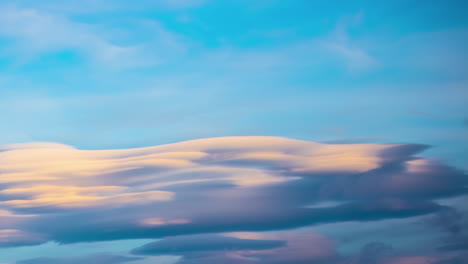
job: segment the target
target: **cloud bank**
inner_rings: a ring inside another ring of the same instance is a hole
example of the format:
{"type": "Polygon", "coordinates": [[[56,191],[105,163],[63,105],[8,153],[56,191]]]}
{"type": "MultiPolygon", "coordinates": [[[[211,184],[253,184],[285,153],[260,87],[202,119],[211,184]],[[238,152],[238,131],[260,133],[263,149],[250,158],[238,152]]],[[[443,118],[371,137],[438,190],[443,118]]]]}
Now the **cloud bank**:
{"type": "MultiPolygon", "coordinates": [[[[293,228],[309,227],[327,223],[366,222],[381,220],[398,219],[435,214],[443,216],[451,206],[437,203],[437,199],[466,194],[467,177],[464,173],[437,161],[417,156],[427,146],[411,144],[326,144],[275,137],[226,137],[195,140],[146,148],[111,150],[81,150],[65,145],[53,143],[29,143],[0,146],[0,216],[0,247],[41,244],[50,241],[69,243],[138,239],[162,239],[135,249],[131,253],[137,255],[173,255],[182,257],[179,263],[259,263],[310,263],[312,259],[318,263],[341,263],[347,258],[337,253],[333,240],[313,232],[287,231],[293,228]]],[[[20,263],[75,263],[71,261],[35,259],[20,263]]],[[[379,257],[366,255],[376,247],[364,250],[366,256],[356,256],[353,261],[379,257]]],[[[405,259],[386,259],[387,263],[419,263],[405,259]]],[[[122,257],[121,262],[134,261],[122,257]]]]}

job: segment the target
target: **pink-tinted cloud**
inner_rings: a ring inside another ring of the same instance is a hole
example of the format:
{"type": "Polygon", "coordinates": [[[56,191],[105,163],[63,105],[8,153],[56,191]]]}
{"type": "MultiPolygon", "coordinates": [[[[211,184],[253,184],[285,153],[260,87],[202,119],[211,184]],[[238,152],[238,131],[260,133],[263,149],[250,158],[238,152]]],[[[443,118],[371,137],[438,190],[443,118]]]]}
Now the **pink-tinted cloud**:
{"type": "MultiPolygon", "coordinates": [[[[445,208],[431,200],[445,195],[463,192],[464,174],[448,166],[416,156],[425,146],[406,144],[325,144],[275,137],[226,137],[196,140],[144,148],[113,150],[81,150],[55,143],[30,143],[2,146],[0,154],[0,208],[5,216],[0,228],[38,234],[47,239],[64,243],[125,239],[150,238],[195,234],[278,230],[333,222],[354,221],[370,221],[392,218],[402,218],[433,213],[445,208]]],[[[296,241],[309,239],[311,237],[300,238],[296,233],[295,238],[280,238],[296,245],[296,252],[291,248],[274,258],[288,257],[311,258],[310,254],[328,251],[319,247],[318,251],[302,249],[296,241]]]]}

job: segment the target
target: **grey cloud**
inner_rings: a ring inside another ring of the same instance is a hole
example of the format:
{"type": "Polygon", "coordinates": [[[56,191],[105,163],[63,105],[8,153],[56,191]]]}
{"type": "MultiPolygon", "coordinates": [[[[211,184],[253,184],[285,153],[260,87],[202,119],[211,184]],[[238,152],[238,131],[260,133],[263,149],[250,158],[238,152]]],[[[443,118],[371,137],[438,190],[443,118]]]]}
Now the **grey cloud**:
{"type": "Polygon", "coordinates": [[[463,214],[463,213],[453,208],[449,208],[440,211],[427,221],[429,225],[435,226],[454,235],[460,234],[463,230],[465,228],[464,224],[467,219],[463,214]]]}
{"type": "Polygon", "coordinates": [[[18,260],[17,264],[75,264],[90,263],[109,264],[113,264],[124,263],[134,261],[142,258],[136,257],[131,257],[115,255],[107,254],[96,254],[94,255],[86,256],[82,257],[68,258],[38,258],[19,261],[18,260]]]}
{"type": "Polygon", "coordinates": [[[184,254],[188,252],[209,251],[224,251],[247,250],[263,250],[286,246],[286,241],[277,240],[240,239],[232,237],[228,237],[216,235],[195,235],[193,236],[186,236],[169,238],[144,245],[144,246],[137,248],[132,251],[133,254],[144,255],[184,254]]]}
{"type": "Polygon", "coordinates": [[[0,247],[9,247],[28,246],[41,244],[47,242],[49,238],[47,236],[40,233],[25,232],[20,230],[12,229],[0,229],[0,247]]]}
{"type": "Polygon", "coordinates": [[[391,246],[381,242],[372,242],[363,246],[356,260],[353,264],[376,264],[380,263],[384,260],[386,259],[393,254],[393,249],[391,246]]]}
{"type": "Polygon", "coordinates": [[[78,213],[61,216],[56,215],[45,217],[22,227],[28,230],[46,230],[53,240],[63,243],[124,239],[149,238],[159,238],[167,236],[221,232],[246,231],[257,231],[280,230],[324,223],[350,221],[372,221],[393,218],[402,218],[432,213],[445,208],[431,202],[393,199],[367,202],[350,203],[328,208],[288,208],[278,204],[278,208],[274,207],[275,200],[248,202],[253,197],[247,197],[243,200],[236,200],[241,204],[247,203],[242,209],[230,207],[230,199],[207,202],[208,201],[181,204],[175,209],[171,210],[170,205],[164,206],[127,208],[119,210],[104,210],[78,213]],[[142,226],[135,219],[148,218],[152,211],[165,215],[176,215],[182,219],[187,218],[191,221],[183,224],[168,224],[157,226],[142,226]],[[74,228],[69,228],[69,222],[80,223],[74,225],[74,228]],[[147,212],[146,216],[141,212],[147,212]]]}
{"type": "Polygon", "coordinates": [[[450,242],[438,247],[438,250],[445,251],[468,251],[468,237],[464,236],[460,236],[460,237],[450,239],[450,242]]]}
{"type": "Polygon", "coordinates": [[[133,253],[151,253],[155,255],[171,253],[182,257],[176,264],[215,263],[232,263],[241,264],[254,263],[285,264],[318,263],[329,264],[342,258],[336,252],[332,241],[328,238],[318,234],[310,232],[293,232],[288,232],[263,234],[259,233],[230,233],[222,235],[216,235],[208,236],[204,235],[192,236],[184,236],[173,238],[166,238],[160,241],[154,242],[134,250],[133,253]],[[226,238],[232,238],[227,241],[226,238]]]}

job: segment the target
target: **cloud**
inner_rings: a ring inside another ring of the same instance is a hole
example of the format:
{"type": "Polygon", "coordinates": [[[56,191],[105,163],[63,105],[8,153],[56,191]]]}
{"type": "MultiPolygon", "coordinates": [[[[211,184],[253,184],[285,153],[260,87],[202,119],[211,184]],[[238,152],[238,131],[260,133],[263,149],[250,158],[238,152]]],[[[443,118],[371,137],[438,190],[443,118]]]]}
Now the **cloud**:
{"type": "Polygon", "coordinates": [[[40,244],[46,242],[48,239],[41,234],[24,232],[20,230],[8,229],[0,229],[0,247],[7,247],[22,246],[40,244]]]}
{"type": "Polygon", "coordinates": [[[410,144],[326,144],[275,137],[225,137],[195,140],[145,148],[109,150],[80,150],[66,145],[50,143],[29,143],[0,146],[0,168],[1,172],[0,207],[9,218],[5,229],[38,235],[45,240],[34,240],[38,243],[49,241],[68,243],[147,238],[161,238],[184,235],[202,235],[208,233],[243,232],[282,230],[319,224],[352,221],[370,221],[418,216],[447,210],[448,206],[436,204],[433,199],[465,192],[466,177],[462,172],[434,161],[416,156],[425,146],[410,144]]]}
{"type": "Polygon", "coordinates": [[[165,239],[145,245],[132,251],[135,254],[145,254],[156,255],[173,254],[183,256],[177,263],[179,264],[198,263],[212,263],[213,260],[219,263],[307,263],[313,261],[317,263],[334,260],[338,258],[333,242],[328,238],[318,234],[310,232],[296,232],[275,233],[271,234],[249,233],[244,232],[238,233],[229,233],[218,235],[206,235],[184,236],[165,239]]]}
{"type": "Polygon", "coordinates": [[[68,258],[38,258],[25,260],[17,262],[17,264],[76,264],[89,263],[110,264],[114,264],[131,262],[137,260],[142,259],[137,257],[131,257],[114,255],[108,254],[96,254],[94,255],[86,256],[82,257],[68,258]]]}
{"type": "Polygon", "coordinates": [[[379,65],[379,61],[369,53],[368,48],[361,43],[356,39],[353,38],[349,32],[349,30],[361,24],[364,14],[361,12],[355,15],[343,17],[337,24],[331,35],[320,40],[323,47],[344,62],[349,72],[354,73],[362,73],[374,69],[379,65]]]}
{"type": "Polygon", "coordinates": [[[165,6],[167,7],[179,9],[184,8],[196,7],[201,5],[208,1],[206,0],[161,0],[160,3],[165,6]]]}
{"type": "Polygon", "coordinates": [[[23,215],[25,214],[18,215],[20,214],[15,214],[7,210],[0,210],[0,216],[2,220],[0,223],[0,230],[5,229],[7,229],[13,226],[14,223],[19,223],[26,220],[31,217],[34,217],[34,215],[23,215]]]}
{"type": "Polygon", "coordinates": [[[465,226],[464,224],[467,217],[457,210],[453,208],[449,208],[436,213],[432,218],[428,220],[428,224],[435,226],[453,235],[457,235],[462,233],[463,229],[468,229],[465,223],[465,226]]]}
{"type": "Polygon", "coordinates": [[[271,249],[285,246],[286,242],[279,240],[266,240],[244,239],[239,238],[215,235],[196,235],[192,236],[183,236],[163,239],[164,240],[151,243],[135,249],[131,252],[134,254],[143,255],[156,255],[177,254],[177,255],[201,251],[201,252],[208,251],[219,251],[250,250],[260,250],[271,249]]]}
{"type": "Polygon", "coordinates": [[[165,29],[162,25],[155,21],[140,22],[139,28],[145,29],[153,37],[150,41],[126,45],[118,44],[112,36],[112,30],[102,33],[102,25],[76,21],[60,12],[53,12],[43,8],[20,7],[13,5],[2,5],[0,9],[0,36],[5,39],[7,53],[1,55],[13,60],[12,64],[25,64],[43,55],[71,51],[83,56],[95,64],[115,69],[150,66],[162,63],[175,53],[181,53],[185,49],[180,36],[165,29]],[[154,50],[165,50],[165,53],[155,53],[154,50]],[[15,54],[14,58],[10,54],[15,54]]]}
{"type": "Polygon", "coordinates": [[[382,242],[371,242],[362,246],[359,252],[351,254],[343,254],[336,250],[336,246],[333,240],[328,237],[306,230],[292,231],[260,233],[252,233],[244,232],[213,235],[209,238],[202,236],[182,236],[175,238],[169,238],[148,244],[133,251],[135,252],[144,248],[149,250],[153,247],[157,250],[158,244],[165,249],[152,251],[153,255],[175,254],[182,257],[175,264],[227,263],[240,264],[252,264],[256,263],[269,264],[306,264],[310,263],[325,264],[442,264],[463,263],[467,253],[453,254],[435,254],[426,250],[425,254],[408,254],[407,250],[395,249],[391,246],[382,242]],[[219,240],[221,236],[228,237],[234,237],[244,241],[249,241],[257,243],[282,240],[286,243],[282,246],[269,249],[252,249],[226,246],[222,251],[216,243],[209,243],[214,241],[216,236],[219,240]],[[204,245],[199,247],[190,245],[197,245],[197,241],[204,245]],[[184,239],[189,239],[185,243],[184,239]]]}
{"type": "Polygon", "coordinates": [[[119,47],[111,44],[102,39],[93,33],[91,28],[85,24],[74,22],[64,17],[58,15],[50,14],[34,9],[19,8],[12,6],[3,6],[1,9],[0,30],[0,34],[13,39],[16,43],[16,47],[22,49],[17,52],[27,50],[32,55],[39,53],[70,49],[77,49],[101,60],[106,60],[111,61],[122,55],[131,52],[132,48],[119,47]]]}
{"type": "Polygon", "coordinates": [[[439,229],[445,232],[445,236],[442,237],[441,241],[439,241],[437,249],[442,252],[468,252],[468,228],[467,213],[466,208],[449,208],[439,212],[435,214],[424,223],[428,224],[431,227],[439,229]]]}
{"type": "Polygon", "coordinates": [[[391,259],[383,263],[388,264],[431,264],[439,262],[440,259],[432,257],[418,256],[413,256],[409,257],[400,257],[391,259]]]}
{"type": "Polygon", "coordinates": [[[127,1],[121,0],[71,0],[66,3],[56,0],[45,0],[40,2],[28,0],[15,1],[23,6],[34,7],[53,12],[72,14],[87,14],[99,12],[120,11],[124,10],[129,11],[153,9],[160,10],[162,7],[165,11],[170,10],[177,10],[198,7],[205,4],[210,1],[204,0],[154,0],[156,1],[143,0],[129,5],[127,1]]]}
{"type": "Polygon", "coordinates": [[[390,256],[392,256],[393,251],[392,247],[384,243],[380,242],[371,242],[362,247],[362,248],[359,254],[354,262],[351,263],[356,264],[377,264],[388,258],[390,256]]]}
{"type": "Polygon", "coordinates": [[[440,250],[443,251],[468,251],[468,236],[459,236],[449,240],[449,242],[437,248],[440,250]]]}

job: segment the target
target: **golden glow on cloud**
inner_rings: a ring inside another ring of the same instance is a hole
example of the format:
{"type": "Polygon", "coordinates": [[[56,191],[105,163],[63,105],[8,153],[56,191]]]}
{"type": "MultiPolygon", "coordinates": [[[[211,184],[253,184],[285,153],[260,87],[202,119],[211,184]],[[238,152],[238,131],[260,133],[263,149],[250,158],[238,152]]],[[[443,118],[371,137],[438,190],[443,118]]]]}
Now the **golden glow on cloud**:
{"type": "Polygon", "coordinates": [[[6,205],[19,208],[24,207],[33,207],[54,206],[62,208],[85,207],[101,206],[105,205],[109,206],[113,206],[129,204],[136,204],[149,203],[157,201],[165,201],[173,199],[173,193],[162,191],[154,191],[127,193],[122,192],[129,188],[117,186],[102,186],[88,187],[66,186],[39,185],[26,188],[6,189],[0,193],[9,194],[28,194],[33,196],[29,199],[24,199],[10,200],[0,203],[6,205]]]}
{"type": "Polygon", "coordinates": [[[256,186],[279,183],[297,178],[280,175],[282,171],[297,173],[322,172],[363,172],[376,168],[380,160],[378,153],[392,145],[330,145],[276,137],[225,137],[195,140],[146,148],[111,150],[79,150],[69,146],[53,143],[28,143],[0,146],[0,170],[2,174],[0,183],[8,183],[9,187],[0,191],[0,193],[10,198],[0,202],[0,207],[11,208],[31,208],[40,207],[77,208],[103,206],[116,206],[168,201],[174,199],[178,194],[163,189],[171,186],[207,182],[225,182],[239,186],[256,186]]]}
{"type": "Polygon", "coordinates": [[[150,218],[146,219],[143,219],[140,223],[144,226],[156,226],[169,225],[186,224],[191,222],[190,220],[186,219],[176,219],[168,220],[161,218],[150,218]]]}

